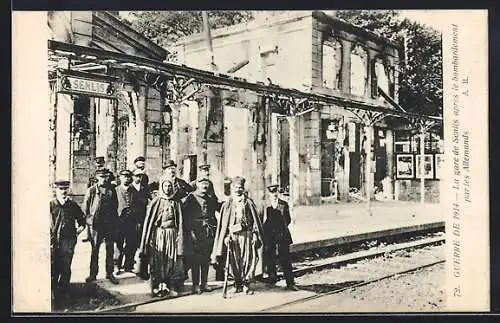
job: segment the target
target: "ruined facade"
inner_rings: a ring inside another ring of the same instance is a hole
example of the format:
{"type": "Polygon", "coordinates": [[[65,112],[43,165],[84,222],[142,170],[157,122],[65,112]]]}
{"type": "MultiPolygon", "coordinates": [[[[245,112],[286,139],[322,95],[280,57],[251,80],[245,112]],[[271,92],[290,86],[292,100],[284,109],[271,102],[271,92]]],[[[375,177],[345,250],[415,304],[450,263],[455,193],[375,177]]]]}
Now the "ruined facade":
{"type": "MultiPolygon", "coordinates": [[[[84,194],[95,156],[105,155],[108,168],[115,172],[131,167],[135,156],[144,155],[147,159],[147,171],[151,181],[157,181],[161,175],[161,166],[169,159],[174,159],[179,166],[180,176],[187,180],[196,179],[199,164],[210,163],[211,175],[217,195],[224,196],[224,178],[238,175],[246,177],[249,194],[259,203],[265,198],[265,186],[277,182],[289,193],[291,204],[315,204],[329,199],[350,200],[349,190],[356,189],[374,196],[377,192],[375,186],[382,186],[387,199],[415,199],[419,180],[415,178],[418,143],[406,124],[369,110],[373,107],[393,108],[380,95],[379,87],[390,97],[397,97],[400,48],[373,34],[317,12],[293,12],[213,31],[213,47],[218,74],[204,75],[201,70],[210,70],[205,41],[202,35],[193,35],[176,44],[181,65],[169,65],[169,72],[159,70],[168,53],[130,28],[109,12],[49,12],[49,24],[53,40],[79,46],[79,51],[91,54],[57,60],[49,70],[58,71],[50,76],[52,148],[50,155],[55,177],[70,179],[75,196],[84,194]],[[336,104],[296,103],[279,96],[283,88],[302,90],[301,98],[309,93],[334,97],[336,104]],[[71,78],[82,91],[61,91],[61,82],[71,78]],[[91,48],[106,50],[105,56],[110,58],[93,62],[91,48]],[[114,61],[112,52],[131,55],[114,61]],[[271,91],[252,91],[260,83],[271,91]],[[403,164],[412,168],[398,170],[396,162],[403,164]],[[174,75],[177,70],[185,74],[180,77],[174,75]],[[356,104],[368,109],[353,109],[356,104]],[[289,113],[300,106],[300,112],[289,113]],[[236,86],[222,86],[226,82],[236,86]],[[236,81],[225,82],[226,77],[236,81]]],[[[437,169],[433,169],[431,178],[425,182],[429,193],[436,192],[437,169]]],[[[436,199],[437,194],[427,194],[425,198],[436,199]]],[[[441,141],[426,141],[430,146],[441,141]]]]}
{"type": "MultiPolygon", "coordinates": [[[[283,188],[289,188],[291,201],[295,204],[314,204],[327,200],[333,195],[340,200],[349,200],[349,192],[355,189],[372,197],[383,189],[383,199],[418,200],[417,156],[419,143],[407,122],[383,116],[376,117],[346,109],[343,104],[316,106],[308,112],[292,118],[276,113],[270,113],[266,126],[264,160],[257,150],[251,148],[257,132],[254,112],[235,108],[234,101],[214,97],[212,101],[224,116],[225,143],[210,144],[208,160],[221,166],[224,155],[226,167],[218,170],[225,175],[248,175],[254,181],[278,182],[283,188]],[[396,170],[398,162],[405,167],[412,167],[411,174],[396,170]],[[261,173],[248,173],[262,165],[261,173]]],[[[214,60],[219,73],[227,73],[236,70],[232,75],[253,81],[293,88],[309,92],[336,96],[348,102],[370,106],[384,106],[393,108],[380,94],[380,89],[397,103],[399,65],[402,48],[376,35],[320,12],[307,12],[293,11],[260,18],[248,23],[215,30],[212,34],[214,60]]],[[[201,33],[179,41],[176,47],[179,63],[202,69],[209,69],[206,40],[201,33]]],[[[436,155],[442,156],[442,139],[428,132],[426,142],[426,154],[430,153],[431,173],[426,183],[428,201],[437,201],[439,197],[439,182],[435,173],[436,155]]],[[[269,112],[279,112],[271,104],[269,112]]]]}
{"type": "MultiPolygon", "coordinates": [[[[133,160],[140,155],[148,157],[148,174],[155,180],[160,175],[162,162],[166,157],[164,149],[168,136],[157,131],[161,122],[161,96],[157,88],[148,86],[140,73],[124,73],[123,69],[111,69],[104,65],[80,62],[77,58],[49,63],[57,66],[50,66],[53,71],[58,68],[76,80],[82,82],[80,86],[97,86],[101,84],[111,84],[115,87],[113,95],[106,96],[98,93],[93,89],[67,93],[59,91],[57,83],[61,76],[54,73],[49,76],[51,103],[51,121],[55,123],[55,151],[51,155],[55,171],[54,178],[69,178],[72,183],[72,193],[79,198],[84,194],[90,177],[94,168],[94,157],[105,156],[107,167],[115,173],[123,169],[132,168],[133,160]]],[[[101,49],[161,61],[167,57],[167,51],[153,43],[123,23],[112,13],[104,11],[54,11],[48,13],[48,25],[50,29],[50,39],[61,42],[85,47],[101,49]]]]}

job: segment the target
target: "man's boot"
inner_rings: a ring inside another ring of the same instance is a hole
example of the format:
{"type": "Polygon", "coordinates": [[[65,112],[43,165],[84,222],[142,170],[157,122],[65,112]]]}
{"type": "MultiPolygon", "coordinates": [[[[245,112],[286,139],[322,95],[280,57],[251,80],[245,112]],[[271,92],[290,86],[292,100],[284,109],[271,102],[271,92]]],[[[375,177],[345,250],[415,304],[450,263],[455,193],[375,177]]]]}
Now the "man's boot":
{"type": "Polygon", "coordinates": [[[250,283],[248,282],[246,282],[243,287],[243,292],[245,292],[245,294],[249,295],[253,295],[254,293],[253,289],[250,288],[250,283]]]}
{"type": "Polygon", "coordinates": [[[92,282],[96,280],[96,276],[95,275],[91,275],[89,276],[84,280],[88,283],[92,282]]]}
{"type": "Polygon", "coordinates": [[[115,275],[112,274],[108,274],[106,277],[111,283],[117,285],[115,284],[119,284],[119,282],[117,278],[113,276],[115,275]]]}

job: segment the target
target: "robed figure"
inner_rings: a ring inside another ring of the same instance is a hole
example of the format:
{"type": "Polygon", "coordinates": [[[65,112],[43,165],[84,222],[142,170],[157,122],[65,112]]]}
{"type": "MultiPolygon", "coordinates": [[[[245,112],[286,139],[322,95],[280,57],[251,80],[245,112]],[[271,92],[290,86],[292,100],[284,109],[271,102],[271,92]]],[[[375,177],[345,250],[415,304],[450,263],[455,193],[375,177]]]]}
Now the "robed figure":
{"type": "Polygon", "coordinates": [[[221,255],[225,244],[229,253],[229,263],[230,273],[234,279],[234,292],[238,293],[243,291],[248,294],[253,294],[250,284],[255,276],[262,274],[263,268],[263,230],[261,221],[259,217],[255,203],[244,194],[244,187],[245,179],[240,177],[235,177],[232,183],[232,197],[222,204],[221,213],[221,217],[217,228],[212,255],[212,263],[221,255]]]}
{"type": "Polygon", "coordinates": [[[151,202],[146,215],[139,251],[140,255],[140,261],[149,264],[149,274],[143,271],[147,269],[144,263],[140,264],[140,271],[139,275],[143,278],[150,276],[151,289],[153,296],[164,296],[166,295],[175,296],[179,293],[175,290],[174,282],[180,280],[184,275],[183,263],[180,257],[184,254],[183,219],[181,205],[178,201],[174,199],[174,188],[172,182],[165,178],[160,181],[159,195],[151,202]]]}

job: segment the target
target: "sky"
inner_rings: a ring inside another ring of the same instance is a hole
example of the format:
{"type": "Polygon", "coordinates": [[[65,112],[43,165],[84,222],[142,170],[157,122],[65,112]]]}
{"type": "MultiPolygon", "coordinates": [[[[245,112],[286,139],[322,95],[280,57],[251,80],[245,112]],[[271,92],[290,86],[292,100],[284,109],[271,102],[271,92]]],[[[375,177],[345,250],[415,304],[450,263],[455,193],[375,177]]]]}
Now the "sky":
{"type": "Polygon", "coordinates": [[[443,31],[446,25],[445,21],[449,18],[450,14],[449,10],[399,10],[401,16],[410,20],[418,22],[424,24],[428,25],[441,32],[443,31]]]}

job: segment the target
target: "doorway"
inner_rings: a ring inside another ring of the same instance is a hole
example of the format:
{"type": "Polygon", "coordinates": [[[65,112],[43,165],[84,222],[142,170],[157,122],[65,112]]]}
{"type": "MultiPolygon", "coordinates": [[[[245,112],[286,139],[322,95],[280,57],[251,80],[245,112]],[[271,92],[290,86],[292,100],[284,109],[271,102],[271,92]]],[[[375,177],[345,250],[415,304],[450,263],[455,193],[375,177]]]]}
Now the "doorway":
{"type": "Polygon", "coordinates": [[[279,161],[279,165],[278,180],[280,187],[284,189],[285,192],[289,192],[290,178],[290,133],[288,120],[284,117],[278,117],[278,127],[279,149],[280,154],[279,161]]]}
{"type": "Polygon", "coordinates": [[[336,139],[332,138],[328,138],[327,134],[327,130],[332,120],[326,119],[321,119],[321,159],[320,163],[321,171],[321,197],[331,196],[333,192],[331,192],[331,183],[334,178],[335,170],[335,151],[336,139]]]}
{"type": "Polygon", "coordinates": [[[224,137],[225,153],[225,175],[229,177],[244,176],[245,172],[245,166],[248,138],[248,109],[237,108],[230,106],[224,106],[224,122],[226,133],[224,137]]]}

